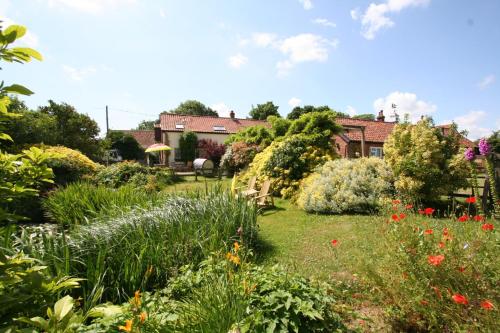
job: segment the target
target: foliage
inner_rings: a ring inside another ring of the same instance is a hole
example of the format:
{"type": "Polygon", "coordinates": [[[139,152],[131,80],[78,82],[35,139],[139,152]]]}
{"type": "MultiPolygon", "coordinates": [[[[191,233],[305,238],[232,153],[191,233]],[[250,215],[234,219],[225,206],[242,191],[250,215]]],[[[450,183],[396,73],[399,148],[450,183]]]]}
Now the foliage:
{"type": "Polygon", "coordinates": [[[325,112],[315,112],[307,113],[296,120],[292,122],[286,134],[287,137],[297,134],[302,134],[309,137],[314,143],[314,145],[327,149],[331,146],[332,135],[341,133],[342,127],[335,122],[335,114],[327,111],[325,112]]]}
{"type": "Polygon", "coordinates": [[[154,127],[156,123],[156,120],[142,120],[138,125],[136,129],[137,130],[154,130],[154,127]]]}
{"type": "Polygon", "coordinates": [[[61,188],[54,191],[43,201],[43,206],[46,216],[52,221],[62,225],[69,226],[79,225],[88,223],[99,217],[120,215],[124,212],[136,207],[140,207],[145,208],[150,207],[163,201],[164,196],[155,192],[146,192],[142,189],[136,188],[132,186],[123,186],[117,189],[113,189],[105,186],[95,186],[89,183],[73,183],[64,188],[61,188]]]}
{"type": "Polygon", "coordinates": [[[234,142],[226,151],[221,161],[221,167],[227,169],[231,173],[237,172],[242,170],[246,168],[252,161],[257,153],[261,151],[260,146],[253,144],[248,144],[244,142],[234,142]]]}
{"type": "Polygon", "coordinates": [[[47,165],[53,170],[55,178],[55,183],[59,185],[64,185],[71,182],[79,181],[86,177],[89,177],[95,174],[101,166],[88,158],[88,157],[76,150],[61,146],[49,147],[45,146],[41,148],[46,152],[53,156],[47,160],[47,165]]]}
{"type": "Polygon", "coordinates": [[[215,166],[219,166],[221,159],[225,152],[225,146],[214,141],[210,139],[202,139],[198,141],[198,153],[200,158],[205,158],[213,161],[215,166]]]}
{"type": "Polygon", "coordinates": [[[50,136],[56,141],[50,142],[44,138],[44,143],[50,145],[61,145],[69,148],[78,150],[87,156],[94,160],[100,160],[102,155],[101,146],[98,137],[100,131],[96,122],[87,115],[78,113],[74,107],[65,103],[59,103],[49,100],[48,105],[39,107],[37,113],[44,118],[50,117],[54,120],[48,123],[52,129],[55,123],[54,133],[50,136]]]}
{"type": "Polygon", "coordinates": [[[466,187],[469,169],[460,151],[459,141],[460,135],[456,130],[452,130],[448,136],[444,136],[438,129],[434,128],[429,120],[425,119],[415,124],[404,123],[396,125],[384,145],[384,158],[393,171],[396,178],[395,187],[401,195],[411,201],[426,200],[434,200],[443,195],[447,195],[460,188],[466,187]]]}
{"type": "Polygon", "coordinates": [[[231,135],[226,139],[225,144],[229,145],[236,142],[243,142],[247,144],[255,145],[259,145],[263,148],[267,147],[273,140],[273,135],[269,129],[261,125],[257,125],[244,128],[236,133],[231,135]]]}
{"type": "Polygon", "coordinates": [[[383,197],[387,197],[391,194],[392,182],[392,173],[384,161],[378,158],[363,158],[352,160],[343,159],[326,162],[318,171],[304,180],[297,204],[308,212],[323,213],[344,213],[348,212],[365,213],[376,211],[380,207],[383,197]]]}
{"type": "Polygon", "coordinates": [[[490,143],[492,147],[492,151],[498,154],[500,154],[500,131],[494,131],[491,136],[487,139],[489,143],[490,143]]]}
{"type": "Polygon", "coordinates": [[[251,248],[256,235],[256,208],[243,199],[236,199],[230,195],[217,192],[210,192],[205,196],[199,194],[188,197],[172,197],[152,208],[135,210],[116,217],[102,218],[96,223],[81,226],[72,230],[69,237],[63,234],[41,234],[42,238],[26,235],[19,243],[20,249],[44,261],[51,270],[58,274],[76,276],[87,279],[82,283],[83,295],[87,294],[98,285],[104,287],[104,298],[115,301],[126,299],[128,295],[139,289],[147,290],[159,285],[164,285],[169,277],[176,274],[178,268],[188,263],[196,265],[212,252],[219,250],[240,237],[251,248]]]}
{"type": "Polygon", "coordinates": [[[198,143],[197,135],[193,132],[187,131],[189,132],[186,132],[182,133],[179,139],[179,147],[181,155],[181,157],[184,162],[193,161],[196,157],[196,150],[198,143]]]}
{"type": "Polygon", "coordinates": [[[131,134],[118,131],[110,131],[106,137],[108,144],[111,149],[117,149],[120,153],[121,157],[125,160],[142,160],[145,156],[144,150],[137,141],[131,134]]]}
{"type": "Polygon", "coordinates": [[[382,228],[383,236],[378,238],[383,248],[380,257],[366,262],[367,275],[377,287],[382,289],[391,308],[392,319],[401,324],[397,331],[476,331],[493,332],[498,325],[498,295],[497,284],[499,271],[498,260],[498,238],[495,230],[487,228],[490,224],[479,217],[470,217],[445,220],[413,215],[398,204],[390,214],[389,223],[382,228]]]}
{"type": "Polygon", "coordinates": [[[71,278],[52,278],[48,272],[47,267],[42,265],[32,258],[28,257],[22,253],[18,253],[13,255],[6,255],[4,249],[0,253],[0,327],[12,324],[12,319],[27,315],[35,315],[42,314],[49,304],[53,302],[61,292],[78,287],[79,279],[71,278]]]}
{"type": "Polygon", "coordinates": [[[349,117],[349,115],[347,114],[335,111],[328,106],[322,106],[316,107],[311,105],[307,105],[302,107],[298,106],[293,109],[287,116],[287,119],[291,120],[295,120],[300,118],[303,115],[308,113],[319,112],[330,112],[337,116],[344,117],[349,117]]]}
{"type": "Polygon", "coordinates": [[[370,120],[375,120],[375,115],[370,113],[368,114],[361,114],[352,116],[353,119],[370,120]]]}
{"type": "Polygon", "coordinates": [[[268,123],[272,126],[270,130],[273,138],[275,139],[283,136],[286,135],[291,123],[291,121],[287,119],[275,116],[269,116],[267,119],[268,123]]]}
{"type": "Polygon", "coordinates": [[[113,188],[117,188],[127,184],[131,178],[137,174],[148,174],[149,168],[137,162],[129,161],[123,161],[125,162],[116,163],[102,169],[95,175],[94,180],[97,184],[108,186],[113,188]]]}
{"type": "Polygon", "coordinates": [[[263,104],[257,104],[257,106],[252,106],[252,108],[250,112],[249,113],[252,119],[257,120],[266,120],[269,116],[273,116],[280,117],[280,115],[278,111],[279,106],[274,105],[272,101],[269,101],[263,104]]]}
{"type": "Polygon", "coordinates": [[[168,112],[170,113],[179,114],[190,115],[209,116],[218,117],[218,113],[214,110],[200,102],[195,100],[187,100],[181,103],[178,107],[168,112]]]}

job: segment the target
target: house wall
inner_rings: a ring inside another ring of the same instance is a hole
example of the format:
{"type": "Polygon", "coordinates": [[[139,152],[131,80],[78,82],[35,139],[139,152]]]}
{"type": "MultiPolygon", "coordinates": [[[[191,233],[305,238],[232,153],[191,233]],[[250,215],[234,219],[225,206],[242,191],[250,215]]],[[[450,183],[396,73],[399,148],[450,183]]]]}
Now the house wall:
{"type": "Polygon", "coordinates": [[[332,144],[334,144],[337,149],[338,154],[343,158],[349,157],[347,156],[348,148],[348,144],[344,139],[337,135],[335,135],[332,144]]]}
{"type": "MultiPolygon", "coordinates": [[[[183,132],[171,132],[163,131],[163,140],[162,142],[168,145],[172,148],[167,157],[167,164],[172,165],[175,161],[175,149],[179,149],[179,141],[180,137],[183,132]]],[[[210,139],[222,145],[229,135],[230,134],[224,133],[196,133],[198,140],[205,139],[210,139]]]]}
{"type": "MultiPolygon", "coordinates": [[[[359,157],[361,157],[361,142],[350,142],[348,145],[348,155],[343,157],[353,158],[356,158],[356,152],[359,153],[359,157]]],[[[383,148],[383,143],[379,143],[365,142],[365,157],[369,157],[370,155],[370,148],[373,147],[378,147],[383,148]]]]}

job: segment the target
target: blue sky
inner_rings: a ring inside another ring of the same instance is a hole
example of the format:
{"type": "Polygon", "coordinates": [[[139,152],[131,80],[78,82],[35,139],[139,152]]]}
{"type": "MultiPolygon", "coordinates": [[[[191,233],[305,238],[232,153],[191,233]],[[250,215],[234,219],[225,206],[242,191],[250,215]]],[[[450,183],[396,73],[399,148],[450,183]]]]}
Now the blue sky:
{"type": "Polygon", "coordinates": [[[44,55],[44,61],[21,65],[4,65],[2,80],[24,84],[36,93],[24,100],[31,107],[45,104],[49,99],[74,105],[79,112],[87,113],[105,129],[104,105],[110,107],[110,128],[117,129],[134,128],[141,119],[155,119],[159,112],[173,108],[186,99],[197,99],[226,116],[231,108],[241,117],[246,117],[252,105],[273,100],[284,117],[295,105],[328,105],[336,110],[351,113],[374,113],[382,108],[389,117],[391,104],[396,103],[400,114],[409,113],[414,120],[423,114],[431,115],[438,124],[454,120],[475,139],[500,128],[500,0],[371,0],[367,1],[329,0],[195,0],[170,1],[151,0],[0,0],[0,17],[8,23],[14,22],[27,26],[30,33],[20,42],[34,47],[44,55]]]}

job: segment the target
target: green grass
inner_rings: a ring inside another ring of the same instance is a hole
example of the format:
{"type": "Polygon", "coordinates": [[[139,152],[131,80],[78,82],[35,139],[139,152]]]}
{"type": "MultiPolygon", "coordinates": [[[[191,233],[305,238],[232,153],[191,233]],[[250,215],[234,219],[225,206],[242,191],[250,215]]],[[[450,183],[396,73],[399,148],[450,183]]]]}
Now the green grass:
{"type": "Polygon", "coordinates": [[[211,187],[220,185],[223,190],[229,189],[232,179],[223,177],[220,181],[217,177],[210,177],[198,176],[198,180],[195,182],[195,176],[182,176],[178,182],[172,185],[166,187],[163,191],[170,193],[182,192],[201,191],[205,191],[211,187]]]}

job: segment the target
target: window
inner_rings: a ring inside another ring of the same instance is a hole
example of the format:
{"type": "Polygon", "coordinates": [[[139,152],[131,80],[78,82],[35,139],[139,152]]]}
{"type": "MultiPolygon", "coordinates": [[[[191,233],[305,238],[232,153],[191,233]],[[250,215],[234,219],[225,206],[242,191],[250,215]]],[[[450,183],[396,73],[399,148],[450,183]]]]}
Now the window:
{"type": "Polygon", "coordinates": [[[176,124],[175,127],[177,129],[184,129],[184,127],[185,129],[184,124],[176,124]]]}
{"type": "Polygon", "coordinates": [[[214,127],[213,125],[213,130],[216,131],[226,131],[225,127],[221,125],[215,125],[214,127]]]}
{"type": "Polygon", "coordinates": [[[370,156],[374,156],[377,157],[382,158],[382,147],[370,147],[370,156]]]}
{"type": "Polygon", "coordinates": [[[174,160],[177,162],[182,161],[181,151],[180,148],[174,148],[174,160]]]}

